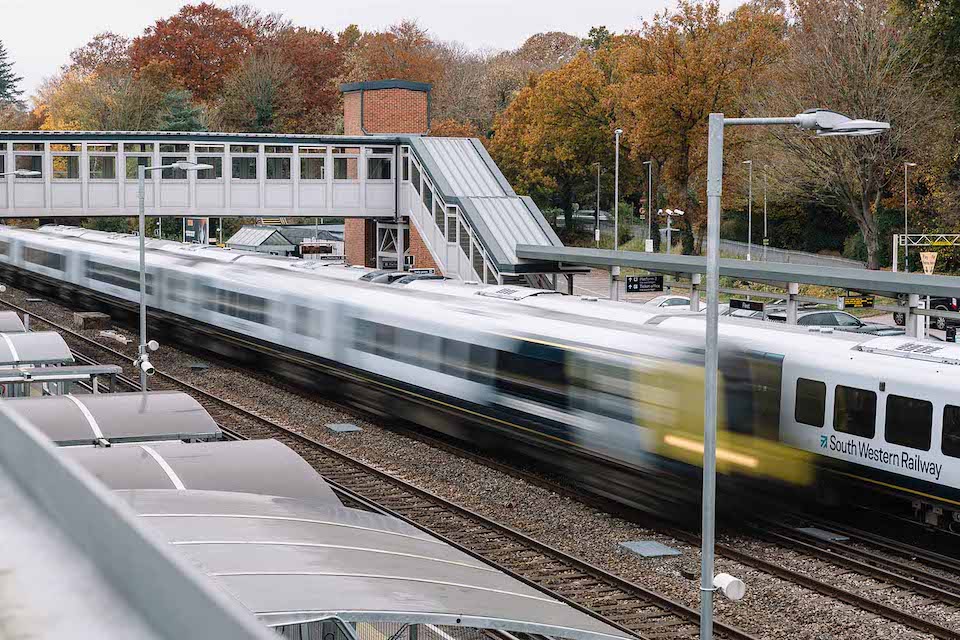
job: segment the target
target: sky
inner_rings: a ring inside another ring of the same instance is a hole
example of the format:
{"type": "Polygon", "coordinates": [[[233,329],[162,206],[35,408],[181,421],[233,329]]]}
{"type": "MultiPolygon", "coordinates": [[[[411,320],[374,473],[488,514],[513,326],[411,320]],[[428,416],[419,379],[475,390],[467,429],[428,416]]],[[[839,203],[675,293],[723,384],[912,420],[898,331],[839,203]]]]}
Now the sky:
{"type": "MultiPolygon", "coordinates": [[[[605,25],[614,33],[635,28],[659,11],[676,5],[674,0],[466,0],[421,0],[404,2],[377,0],[247,0],[253,5],[267,12],[280,11],[297,25],[327,29],[335,33],[351,23],[358,24],[362,30],[380,30],[405,18],[415,19],[438,39],[459,41],[473,49],[501,50],[515,48],[531,35],[546,31],[562,31],[584,36],[592,25],[605,25]]],[[[67,61],[70,51],[85,44],[97,33],[108,30],[132,37],[140,34],[148,24],[177,12],[185,2],[174,0],[47,0],[38,11],[37,0],[0,0],[0,38],[14,62],[16,73],[23,77],[22,87],[26,96],[32,95],[43,81],[67,61]]],[[[740,3],[736,0],[721,0],[721,7],[727,11],[740,3]]],[[[227,7],[238,2],[217,2],[217,6],[227,7]]]]}

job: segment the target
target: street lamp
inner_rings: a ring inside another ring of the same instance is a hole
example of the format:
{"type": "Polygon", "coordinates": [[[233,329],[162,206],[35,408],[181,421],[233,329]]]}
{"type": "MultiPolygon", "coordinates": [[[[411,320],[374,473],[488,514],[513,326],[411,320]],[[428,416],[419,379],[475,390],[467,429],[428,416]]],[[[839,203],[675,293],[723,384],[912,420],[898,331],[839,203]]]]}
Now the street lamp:
{"type": "Polygon", "coordinates": [[[593,163],[597,168],[596,202],[595,213],[595,240],[597,248],[599,248],[601,235],[600,228],[600,188],[601,166],[600,162],[593,163]]]}
{"type": "Polygon", "coordinates": [[[39,177],[43,174],[39,171],[30,170],[24,169],[18,169],[14,171],[0,173],[0,177],[14,176],[17,177],[39,177]]]}
{"type": "Polygon", "coordinates": [[[748,226],[747,261],[751,261],[752,257],[752,177],[752,160],[747,160],[742,163],[748,165],[749,173],[748,202],[748,226]]]}
{"type": "Polygon", "coordinates": [[[763,171],[764,184],[763,189],[763,203],[764,221],[763,244],[763,259],[766,263],[767,257],[767,248],[769,244],[767,220],[767,165],[763,164],[763,171]]]}
{"type": "Polygon", "coordinates": [[[916,163],[910,162],[904,162],[904,264],[904,271],[909,273],[908,250],[908,238],[907,236],[908,230],[908,167],[917,167],[916,163]]]}
{"type": "Polygon", "coordinates": [[[713,640],[713,591],[724,586],[720,576],[714,576],[715,500],[718,379],[718,355],[720,210],[722,187],[724,126],[742,125],[790,125],[815,131],[818,136],[858,136],[878,134],[890,129],[890,123],[851,119],[841,114],[821,109],[813,109],[792,117],[774,118],[725,118],[722,113],[711,113],[709,117],[707,185],[708,212],[707,227],[707,323],[706,327],[703,480],[702,500],[701,603],[700,640],[713,640]]]}
{"type": "Polygon", "coordinates": [[[665,215],[667,218],[667,255],[671,254],[672,242],[672,233],[671,219],[675,216],[683,216],[685,212],[678,209],[671,209],[662,209],[658,210],[658,215],[665,215]]]}
{"type": "Polygon", "coordinates": [[[620,140],[623,130],[618,127],[615,131],[615,180],[614,209],[615,217],[614,250],[618,250],[619,246],[618,223],[619,188],[619,148],[620,140]]]}
{"type": "Polygon", "coordinates": [[[140,383],[142,392],[147,390],[147,377],[154,374],[154,368],[149,360],[149,351],[155,351],[158,347],[156,341],[147,342],[146,333],[146,276],[145,253],[145,177],[147,172],[166,169],[178,169],[184,171],[196,171],[208,169],[213,169],[212,165],[206,164],[200,164],[185,160],[180,160],[168,165],[148,166],[138,166],[138,183],[139,213],[138,218],[140,271],[139,275],[140,283],[140,339],[138,349],[138,356],[134,363],[140,371],[140,383]]]}
{"type": "Polygon", "coordinates": [[[645,251],[653,251],[652,240],[652,167],[653,161],[649,160],[642,163],[648,167],[648,188],[647,211],[648,227],[647,240],[648,246],[645,245],[645,251]]]}

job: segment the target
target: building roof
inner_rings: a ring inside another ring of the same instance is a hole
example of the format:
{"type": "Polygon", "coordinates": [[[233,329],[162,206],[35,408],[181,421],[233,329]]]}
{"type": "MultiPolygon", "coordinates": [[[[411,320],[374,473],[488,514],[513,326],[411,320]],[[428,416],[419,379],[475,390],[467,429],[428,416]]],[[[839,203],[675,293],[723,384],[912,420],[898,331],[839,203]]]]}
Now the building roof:
{"type": "Polygon", "coordinates": [[[58,332],[48,331],[38,332],[0,333],[0,366],[7,366],[25,364],[60,364],[73,363],[74,359],[70,350],[63,338],[58,332]]]}
{"type": "Polygon", "coordinates": [[[317,505],[342,506],[340,501],[319,474],[292,450],[276,440],[251,440],[245,441],[202,443],[162,442],[135,446],[68,448],[63,452],[83,466],[110,488],[116,490],[168,489],[225,491],[294,498],[317,505]]]}
{"type": "MultiPolygon", "coordinates": [[[[960,277],[870,270],[827,266],[739,260],[722,258],[718,261],[720,275],[755,281],[779,283],[795,282],[841,288],[881,295],[914,294],[949,297],[960,297],[960,277]]],[[[529,245],[517,246],[517,254],[522,260],[549,261],[573,265],[636,267],[659,273],[674,274],[706,273],[706,260],[705,256],[673,255],[627,251],[615,251],[599,249],[534,246],[529,245]]]]}
{"type": "Polygon", "coordinates": [[[243,227],[226,241],[227,246],[256,247],[264,245],[289,247],[292,251],[294,244],[282,233],[278,227],[259,225],[248,225],[243,227]]]}
{"type": "Polygon", "coordinates": [[[236,493],[196,491],[131,491],[120,493],[150,526],[269,626],[311,622],[334,614],[348,622],[407,622],[535,633],[581,640],[605,640],[629,636],[509,576],[401,521],[374,513],[340,507],[318,507],[301,501],[236,493]]]}
{"type": "Polygon", "coordinates": [[[514,272],[519,262],[515,252],[516,245],[523,243],[554,247],[563,245],[532,199],[519,196],[515,193],[480,141],[476,139],[429,137],[409,137],[409,143],[446,204],[459,204],[467,220],[480,236],[480,240],[502,273],[514,272]]]}
{"type": "Polygon", "coordinates": [[[346,93],[358,91],[385,89],[395,89],[395,88],[427,92],[431,91],[432,85],[428,83],[394,79],[346,83],[340,85],[341,92],[346,93]]]}
{"type": "Polygon", "coordinates": [[[300,244],[306,240],[315,238],[321,240],[338,242],[343,240],[343,225],[279,225],[275,227],[293,244],[300,244]]]}
{"type": "Polygon", "coordinates": [[[155,391],[144,394],[139,392],[15,398],[6,401],[8,406],[26,419],[58,445],[67,446],[96,444],[100,439],[115,443],[191,439],[220,439],[222,432],[208,412],[190,395],[174,391],[155,391]]]}

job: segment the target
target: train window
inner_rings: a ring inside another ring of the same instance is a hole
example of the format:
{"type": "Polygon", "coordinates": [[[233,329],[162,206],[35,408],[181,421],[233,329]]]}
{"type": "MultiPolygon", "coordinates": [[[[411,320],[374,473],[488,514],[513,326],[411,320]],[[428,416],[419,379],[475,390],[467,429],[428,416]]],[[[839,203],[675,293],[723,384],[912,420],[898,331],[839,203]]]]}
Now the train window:
{"type": "Polygon", "coordinates": [[[23,257],[24,261],[48,268],[60,271],[64,271],[64,256],[60,254],[39,249],[32,247],[25,247],[23,251],[23,257]]]}
{"type": "Polygon", "coordinates": [[[866,438],[871,438],[875,436],[876,416],[876,394],[871,391],[838,385],[835,392],[834,421],[834,427],[836,431],[866,438]]]}
{"type": "Polygon", "coordinates": [[[294,309],[295,316],[294,331],[300,335],[316,339],[323,339],[322,313],[316,309],[299,305],[296,305],[294,309]]]}
{"type": "Polygon", "coordinates": [[[798,378],[796,388],[795,420],[799,423],[822,428],[824,424],[826,387],[823,382],[800,378],[798,378]]]}
{"type": "Polygon", "coordinates": [[[565,368],[565,354],[560,349],[520,344],[520,350],[542,351],[542,354],[532,353],[515,353],[511,351],[501,350],[497,352],[496,367],[496,386],[499,390],[515,396],[566,409],[568,402],[567,389],[568,383],[565,368]]]}
{"type": "Polygon", "coordinates": [[[928,401],[888,394],[886,406],[885,440],[890,443],[921,450],[930,450],[933,410],[932,403],[928,401]]]}
{"type": "Polygon", "coordinates": [[[941,446],[942,453],[948,456],[960,458],[960,407],[951,405],[945,405],[943,415],[943,430],[941,446]]]}
{"type": "MultiPolygon", "coordinates": [[[[136,291],[140,290],[139,271],[132,270],[87,260],[85,266],[87,278],[120,287],[136,291]]],[[[152,290],[153,274],[146,272],[146,293],[151,296],[152,290]]]]}
{"type": "Polygon", "coordinates": [[[206,309],[252,322],[265,325],[270,324],[268,320],[266,299],[230,290],[217,289],[209,286],[203,286],[203,307],[206,309]]]}
{"type": "Polygon", "coordinates": [[[9,249],[10,247],[9,242],[4,241],[0,241],[0,255],[9,256],[9,249]]]}

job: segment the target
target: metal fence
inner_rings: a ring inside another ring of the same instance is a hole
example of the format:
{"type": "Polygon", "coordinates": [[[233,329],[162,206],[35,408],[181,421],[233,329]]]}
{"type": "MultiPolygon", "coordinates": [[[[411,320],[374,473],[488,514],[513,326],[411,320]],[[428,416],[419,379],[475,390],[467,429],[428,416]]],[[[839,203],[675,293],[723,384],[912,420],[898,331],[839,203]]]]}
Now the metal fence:
{"type": "MultiPolygon", "coordinates": [[[[789,263],[822,266],[827,266],[851,268],[866,268],[866,263],[841,257],[768,247],[766,257],[767,262],[789,263]]],[[[743,258],[747,255],[747,243],[733,240],[721,240],[721,252],[743,258]]],[[[752,259],[757,260],[762,260],[764,247],[758,244],[754,244],[751,251],[752,259]]]]}

